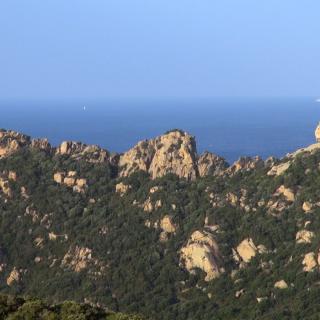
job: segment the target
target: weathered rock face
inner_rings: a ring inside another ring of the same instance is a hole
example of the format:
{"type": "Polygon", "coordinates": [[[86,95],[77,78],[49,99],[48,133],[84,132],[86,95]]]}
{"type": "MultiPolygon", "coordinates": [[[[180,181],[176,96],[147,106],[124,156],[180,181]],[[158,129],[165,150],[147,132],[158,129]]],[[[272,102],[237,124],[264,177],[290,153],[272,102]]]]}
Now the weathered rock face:
{"type": "Polygon", "coordinates": [[[314,232],[306,230],[301,230],[297,232],[296,237],[296,242],[299,243],[311,243],[313,238],[315,237],[315,236],[314,232]]]}
{"type": "Polygon", "coordinates": [[[12,271],[10,273],[6,281],[8,286],[12,286],[15,283],[19,283],[21,279],[21,275],[20,271],[15,268],[17,267],[14,267],[12,271]]]}
{"type": "Polygon", "coordinates": [[[121,182],[117,184],[116,185],[116,192],[120,194],[122,196],[126,193],[131,189],[131,186],[129,185],[127,185],[121,182]]]}
{"type": "Polygon", "coordinates": [[[170,216],[166,215],[167,216],[164,216],[160,222],[160,227],[164,232],[169,233],[175,233],[176,231],[176,226],[173,222],[172,218],[170,216]]]}
{"type": "Polygon", "coordinates": [[[77,172],[75,171],[69,171],[68,173],[64,172],[55,172],[53,178],[56,183],[65,185],[69,187],[73,187],[73,191],[84,193],[87,188],[87,181],[86,179],[77,177],[77,172]]]}
{"type": "Polygon", "coordinates": [[[230,167],[225,171],[229,174],[234,174],[240,171],[249,171],[257,169],[263,168],[265,164],[263,160],[259,157],[258,156],[256,157],[241,157],[230,167]]]}
{"type": "Polygon", "coordinates": [[[287,283],[283,280],[281,280],[277,281],[274,285],[274,288],[281,289],[287,289],[288,287],[287,283]]]}
{"type": "Polygon", "coordinates": [[[275,195],[283,195],[283,196],[286,200],[290,202],[294,202],[295,200],[295,193],[289,188],[287,188],[283,185],[279,187],[276,192],[275,195]]]}
{"type": "Polygon", "coordinates": [[[148,140],[140,142],[130,150],[122,155],[119,162],[120,170],[120,176],[127,176],[134,172],[141,170],[149,172],[153,179],[159,177],[163,176],[169,173],[173,173],[181,177],[189,179],[194,179],[198,174],[196,159],[197,155],[195,142],[194,138],[185,132],[175,130],[151,140],[148,140]]]}
{"type": "Polygon", "coordinates": [[[314,252],[308,252],[304,257],[303,262],[302,260],[303,267],[303,271],[307,272],[311,272],[312,271],[316,268],[318,264],[317,263],[316,256],[314,252]]]}
{"type": "Polygon", "coordinates": [[[228,166],[228,164],[225,160],[225,159],[214,154],[209,152],[204,152],[199,158],[197,164],[198,164],[198,168],[199,176],[203,177],[204,176],[211,175],[215,176],[220,175],[222,175],[228,166]]]}
{"type": "Polygon", "coordinates": [[[183,133],[179,131],[173,131],[158,138],[156,144],[156,151],[150,165],[149,172],[153,178],[161,177],[169,173],[173,173],[181,177],[189,179],[195,179],[197,175],[196,158],[197,151],[196,150],[196,146],[194,138],[186,133],[183,133]]]}
{"type": "Polygon", "coordinates": [[[195,231],[191,236],[186,245],[181,249],[180,254],[180,258],[181,262],[189,272],[192,272],[195,268],[199,268],[205,272],[206,276],[205,280],[208,281],[218,277],[224,271],[222,267],[222,260],[219,251],[218,244],[210,233],[203,231],[195,231]]]}
{"type": "Polygon", "coordinates": [[[50,143],[49,143],[48,139],[32,139],[31,143],[31,147],[37,149],[43,150],[47,152],[49,152],[53,150],[51,147],[50,143]]]}
{"type": "Polygon", "coordinates": [[[120,176],[128,176],[133,173],[140,170],[144,171],[148,171],[155,152],[154,141],[152,140],[144,140],[146,141],[141,141],[131,149],[122,155],[120,157],[119,162],[119,166],[120,176]]]}
{"type": "Polygon", "coordinates": [[[316,129],[315,132],[315,137],[317,142],[319,143],[320,141],[320,124],[319,124],[316,129]]]}
{"type": "Polygon", "coordinates": [[[237,247],[236,250],[238,254],[243,261],[247,263],[257,254],[258,250],[253,241],[251,238],[246,238],[248,239],[244,239],[237,247]]]}
{"type": "Polygon", "coordinates": [[[88,145],[77,142],[71,141],[63,141],[56,151],[56,154],[61,155],[68,155],[77,160],[82,159],[89,161],[87,162],[98,163],[107,162],[109,159],[109,153],[105,150],[95,145],[88,145]]]}
{"type": "Polygon", "coordinates": [[[283,174],[284,172],[288,170],[291,164],[291,161],[287,161],[287,162],[279,164],[279,165],[272,166],[272,168],[268,171],[267,175],[272,176],[279,176],[283,174]]]}
{"type": "Polygon", "coordinates": [[[313,204],[307,201],[303,203],[302,208],[305,213],[307,213],[311,212],[313,208],[313,204]]]}
{"type": "Polygon", "coordinates": [[[75,272],[79,272],[87,268],[89,264],[93,261],[92,254],[92,250],[88,248],[76,246],[73,250],[70,248],[68,252],[65,255],[63,259],[61,264],[63,267],[67,267],[75,271],[75,272]]]}
{"type": "Polygon", "coordinates": [[[30,137],[26,135],[13,131],[0,130],[0,158],[3,157],[7,156],[13,153],[26,146],[30,145],[30,137]]]}

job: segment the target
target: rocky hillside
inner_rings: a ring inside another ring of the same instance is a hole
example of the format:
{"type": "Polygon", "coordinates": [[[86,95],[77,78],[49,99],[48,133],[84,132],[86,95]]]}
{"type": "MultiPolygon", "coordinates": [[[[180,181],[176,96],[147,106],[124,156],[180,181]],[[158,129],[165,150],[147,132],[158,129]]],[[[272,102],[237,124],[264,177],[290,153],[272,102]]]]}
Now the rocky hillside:
{"type": "Polygon", "coordinates": [[[52,303],[70,299],[129,313],[140,313],[150,319],[226,319],[315,319],[320,312],[318,297],[320,291],[320,147],[318,143],[292,153],[281,159],[241,158],[230,166],[223,158],[208,152],[198,156],[194,138],[182,130],[174,130],[153,139],[140,142],[124,154],[115,154],[96,146],[90,146],[76,142],[64,142],[55,149],[47,140],[34,140],[25,135],[10,131],[0,130],[0,291],[9,294],[25,294],[45,298],[52,303]]]}

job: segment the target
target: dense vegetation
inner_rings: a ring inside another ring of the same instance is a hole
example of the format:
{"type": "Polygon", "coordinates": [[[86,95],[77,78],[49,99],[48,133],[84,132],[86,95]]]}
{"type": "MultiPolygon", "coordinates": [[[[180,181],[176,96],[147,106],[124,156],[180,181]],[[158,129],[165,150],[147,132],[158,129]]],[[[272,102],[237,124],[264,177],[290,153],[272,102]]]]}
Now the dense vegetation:
{"type": "Polygon", "coordinates": [[[69,301],[59,304],[51,305],[41,300],[35,299],[25,299],[20,297],[4,295],[0,295],[0,315],[1,319],[14,320],[141,320],[141,318],[137,316],[131,316],[119,313],[109,312],[99,308],[83,304],[79,304],[69,301]]]}
{"type": "MultiPolygon", "coordinates": [[[[44,298],[50,303],[57,303],[65,300],[86,301],[107,307],[111,310],[129,313],[140,313],[151,319],[318,319],[320,315],[320,277],[318,267],[312,272],[304,272],[302,262],[304,255],[309,252],[319,252],[320,208],[316,207],[307,215],[302,209],[303,202],[317,203],[320,199],[320,152],[298,156],[285,174],[275,177],[268,176],[265,168],[236,174],[231,176],[199,178],[190,182],[172,175],[152,180],[143,171],[125,178],[116,179],[112,170],[108,165],[76,161],[66,156],[53,156],[38,150],[24,149],[13,155],[0,160],[0,172],[16,171],[17,181],[9,181],[13,194],[10,199],[1,193],[0,204],[0,265],[0,290],[4,293],[44,298]],[[214,234],[223,257],[225,272],[217,279],[206,283],[204,271],[198,270],[190,274],[179,262],[179,250],[187,241],[193,231],[203,229],[206,217],[209,225],[219,225],[219,231],[214,234]],[[250,237],[257,244],[262,244],[268,249],[267,253],[256,255],[243,269],[234,261],[232,251],[243,239],[250,237]],[[272,214],[266,205],[280,185],[290,188],[298,195],[293,203],[289,203],[281,213],[272,214]],[[53,175],[59,171],[77,171],[78,176],[87,179],[88,188],[84,193],[74,192],[71,188],[54,182],[53,175]],[[92,258],[85,267],[78,271],[62,261],[67,252],[77,247],[91,248],[92,258]],[[177,226],[177,232],[168,236],[168,241],[159,241],[161,229],[148,226],[146,220],[152,226],[166,215],[170,215],[177,226]],[[315,235],[311,243],[296,244],[296,233],[304,228],[314,231],[315,235]],[[244,193],[249,210],[225,201],[227,194],[231,192],[240,198],[244,193]],[[161,206],[148,213],[140,206],[150,197],[152,204],[161,199],[161,206]],[[19,269],[20,279],[8,285],[7,280],[13,268],[19,269]],[[124,194],[115,193],[115,185],[120,182],[132,187],[124,194]],[[285,291],[274,288],[274,283],[282,278],[290,285],[285,291]],[[221,205],[213,206],[210,194],[219,199],[221,205]],[[49,232],[61,236],[50,240],[49,232]],[[159,187],[158,191],[150,194],[150,189],[155,186],[159,187]],[[239,289],[244,292],[239,298],[234,297],[239,289]],[[21,194],[22,186],[26,191],[26,195],[21,194]],[[265,205],[257,205],[263,198],[265,205]]],[[[100,319],[101,309],[88,309],[84,306],[68,302],[52,307],[38,300],[26,300],[1,296],[0,313],[11,319],[37,319],[29,314],[41,314],[46,319],[83,319],[85,314],[90,313],[89,319],[100,319]]],[[[119,319],[111,315],[108,319],[119,319]]]]}

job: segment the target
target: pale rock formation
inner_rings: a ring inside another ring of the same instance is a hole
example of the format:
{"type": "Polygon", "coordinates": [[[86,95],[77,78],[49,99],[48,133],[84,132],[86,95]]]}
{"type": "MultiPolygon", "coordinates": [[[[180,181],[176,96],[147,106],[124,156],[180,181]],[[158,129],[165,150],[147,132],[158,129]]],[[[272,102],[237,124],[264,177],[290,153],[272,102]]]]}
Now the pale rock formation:
{"type": "Polygon", "coordinates": [[[31,142],[31,146],[32,148],[42,150],[47,152],[51,152],[52,150],[51,146],[48,140],[49,139],[32,139],[31,142]]]}
{"type": "Polygon", "coordinates": [[[162,207],[162,201],[160,199],[158,200],[153,204],[153,203],[150,197],[146,199],[146,200],[142,205],[143,210],[146,212],[152,213],[151,212],[156,210],[162,207]]]}
{"type": "Polygon", "coordinates": [[[81,193],[85,192],[86,188],[88,187],[87,184],[87,180],[83,178],[77,178],[77,172],[75,171],[69,171],[68,173],[62,172],[55,172],[53,178],[56,183],[65,185],[69,187],[72,187],[74,192],[78,192],[81,193]]]}
{"type": "Polygon", "coordinates": [[[307,213],[311,212],[313,208],[313,204],[310,202],[307,201],[303,203],[302,208],[305,213],[307,213]]]}
{"type": "Polygon", "coordinates": [[[190,273],[196,268],[199,268],[205,272],[206,276],[205,280],[208,281],[218,277],[224,270],[222,267],[222,259],[219,252],[218,244],[210,233],[203,231],[195,231],[191,236],[187,243],[180,251],[180,261],[190,273]]]}
{"type": "Polygon", "coordinates": [[[65,234],[58,235],[53,232],[49,232],[48,235],[49,240],[51,241],[55,241],[59,239],[67,241],[68,240],[68,236],[69,235],[65,234]]]}
{"type": "Polygon", "coordinates": [[[0,158],[8,156],[22,148],[30,145],[30,137],[20,133],[13,131],[0,129],[0,158]]]}
{"type": "Polygon", "coordinates": [[[116,185],[116,193],[118,193],[122,196],[126,193],[131,189],[131,185],[127,185],[122,182],[121,182],[117,184],[116,185]]]}
{"type": "Polygon", "coordinates": [[[167,215],[163,217],[160,222],[160,227],[164,232],[169,233],[175,233],[176,231],[176,226],[173,221],[171,217],[167,215]]]}
{"type": "Polygon", "coordinates": [[[279,176],[286,172],[289,168],[291,164],[291,161],[287,161],[287,162],[282,163],[278,165],[272,166],[272,168],[268,171],[267,175],[272,176],[279,176]]]}
{"type": "Polygon", "coordinates": [[[311,272],[312,271],[316,268],[318,264],[317,263],[316,256],[314,252],[308,252],[304,257],[303,262],[302,260],[303,267],[303,271],[307,272],[311,272]]]}
{"type": "Polygon", "coordinates": [[[65,254],[60,266],[69,268],[75,271],[75,272],[79,272],[87,268],[91,262],[95,262],[93,258],[92,257],[92,250],[88,248],[76,246],[75,248],[70,248],[68,252],[65,254]]]}
{"type": "Polygon", "coordinates": [[[277,281],[274,285],[274,288],[281,289],[287,289],[288,287],[287,283],[283,280],[281,280],[277,281]]]}
{"type": "Polygon", "coordinates": [[[233,206],[237,206],[239,200],[237,196],[238,195],[233,194],[235,193],[230,192],[226,194],[226,201],[230,203],[233,206]]]}
{"type": "Polygon", "coordinates": [[[12,196],[12,191],[10,187],[9,182],[5,177],[1,177],[0,175],[0,189],[7,197],[11,198],[12,196]]]}
{"type": "Polygon", "coordinates": [[[236,291],[235,295],[235,299],[236,297],[237,299],[241,297],[245,292],[245,289],[241,289],[241,290],[236,291]]]}
{"type": "Polygon", "coordinates": [[[241,157],[230,167],[226,170],[226,173],[231,174],[235,174],[240,171],[249,171],[262,168],[264,167],[264,162],[261,158],[257,156],[258,157],[241,157]]]}
{"type": "Polygon", "coordinates": [[[42,248],[44,244],[44,239],[42,237],[38,237],[32,242],[34,243],[36,247],[42,248]]]}
{"type": "Polygon", "coordinates": [[[8,174],[8,179],[13,181],[17,181],[17,173],[14,171],[9,171],[8,174]]]}
{"type": "Polygon", "coordinates": [[[152,178],[162,177],[168,173],[173,173],[181,177],[189,179],[195,179],[197,175],[196,158],[196,145],[193,137],[184,132],[177,131],[173,131],[162,136],[158,137],[155,146],[156,146],[155,153],[149,168],[149,172],[152,178]]]}
{"type": "Polygon", "coordinates": [[[317,142],[319,143],[320,141],[320,122],[315,131],[315,137],[317,142]]]}
{"type": "Polygon", "coordinates": [[[152,194],[161,190],[162,190],[162,187],[158,186],[153,186],[155,187],[150,188],[149,193],[152,194]]]}
{"type": "Polygon", "coordinates": [[[12,271],[10,273],[6,281],[6,282],[8,286],[12,286],[15,283],[19,283],[21,279],[21,274],[19,270],[14,267],[12,271]]]}
{"type": "Polygon", "coordinates": [[[194,179],[198,175],[196,159],[197,155],[195,142],[194,138],[185,132],[174,130],[154,139],[142,141],[127,152],[120,156],[119,164],[120,176],[127,176],[139,170],[148,171],[153,179],[159,177],[163,176],[169,173],[173,173],[181,177],[189,179],[194,179]]]}
{"type": "Polygon", "coordinates": [[[29,200],[29,197],[26,187],[22,186],[20,190],[21,197],[27,200],[28,198],[29,200]]]}
{"type": "Polygon", "coordinates": [[[54,181],[59,184],[62,184],[64,180],[64,177],[65,173],[63,172],[56,172],[53,177],[54,181]]]}
{"type": "Polygon", "coordinates": [[[154,155],[155,151],[154,144],[154,140],[144,140],[146,141],[141,141],[131,149],[120,156],[119,163],[119,169],[121,177],[128,176],[133,173],[140,170],[144,171],[148,171],[150,165],[154,155]]]}
{"type": "Polygon", "coordinates": [[[261,244],[257,246],[258,253],[260,254],[264,254],[268,253],[268,249],[263,245],[261,244]]]}
{"type": "Polygon", "coordinates": [[[94,163],[98,163],[109,162],[110,158],[109,152],[103,149],[96,145],[87,145],[79,142],[69,141],[64,141],[56,150],[56,154],[61,155],[68,155],[73,158],[77,160],[83,159],[89,162],[94,163]]]}
{"type": "Polygon", "coordinates": [[[75,185],[76,179],[73,177],[65,177],[63,181],[63,185],[64,184],[69,187],[71,187],[75,185]]]}
{"type": "Polygon", "coordinates": [[[301,230],[297,232],[296,237],[296,242],[299,243],[303,243],[307,244],[312,242],[312,238],[313,239],[315,235],[314,232],[307,230],[301,230]]]}
{"type": "Polygon", "coordinates": [[[277,196],[282,195],[286,200],[290,202],[294,202],[295,200],[295,193],[289,188],[287,188],[283,185],[277,189],[275,194],[273,195],[277,196]]]}
{"type": "Polygon", "coordinates": [[[248,239],[244,239],[237,247],[236,250],[241,259],[246,263],[247,263],[257,254],[258,250],[253,241],[251,238],[246,238],[248,239]]]}
{"type": "Polygon", "coordinates": [[[201,177],[209,175],[217,176],[222,175],[228,166],[227,162],[221,157],[209,152],[204,152],[199,158],[197,162],[199,175],[201,177]]]}

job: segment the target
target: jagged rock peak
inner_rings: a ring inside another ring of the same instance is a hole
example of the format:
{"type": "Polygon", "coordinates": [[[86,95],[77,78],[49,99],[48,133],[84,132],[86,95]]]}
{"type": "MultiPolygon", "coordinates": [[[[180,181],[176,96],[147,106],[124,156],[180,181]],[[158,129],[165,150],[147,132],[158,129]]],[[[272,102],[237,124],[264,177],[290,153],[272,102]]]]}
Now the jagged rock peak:
{"type": "Polygon", "coordinates": [[[23,147],[30,145],[31,141],[29,136],[10,130],[8,130],[0,129],[0,157],[4,157],[9,155],[23,147]]]}
{"type": "Polygon", "coordinates": [[[197,162],[199,175],[201,177],[209,175],[213,175],[215,176],[222,175],[228,166],[229,166],[225,159],[210,152],[206,151],[199,157],[199,158],[197,162]]]}
{"type": "Polygon", "coordinates": [[[96,145],[87,145],[79,142],[71,141],[63,141],[60,146],[56,149],[56,154],[61,155],[68,155],[75,159],[79,159],[84,158],[88,161],[90,162],[97,163],[108,161],[109,157],[110,156],[108,151],[103,149],[96,145]]]}
{"type": "Polygon", "coordinates": [[[120,176],[127,176],[134,172],[141,170],[149,172],[152,178],[155,178],[163,176],[169,173],[173,173],[181,177],[189,179],[193,179],[198,176],[196,143],[194,137],[183,131],[175,129],[153,139],[141,141],[127,152],[121,155],[119,163],[120,169],[120,176]]]}

